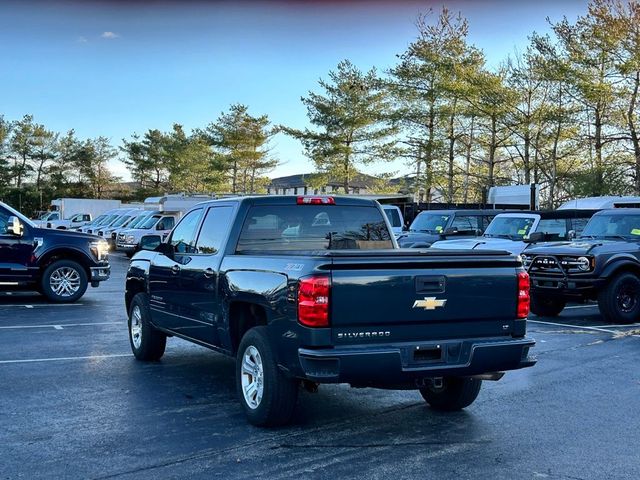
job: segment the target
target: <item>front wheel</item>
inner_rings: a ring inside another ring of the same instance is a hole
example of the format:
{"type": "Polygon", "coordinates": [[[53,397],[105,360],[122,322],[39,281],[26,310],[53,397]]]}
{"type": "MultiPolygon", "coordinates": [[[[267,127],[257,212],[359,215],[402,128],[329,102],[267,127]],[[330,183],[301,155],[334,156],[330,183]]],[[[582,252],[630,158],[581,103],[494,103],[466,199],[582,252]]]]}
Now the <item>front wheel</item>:
{"type": "Polygon", "coordinates": [[[472,378],[458,377],[446,377],[442,379],[442,385],[437,387],[433,385],[421,388],[420,392],[425,401],[435,410],[442,411],[455,411],[463,409],[472,404],[478,396],[481,388],[482,380],[472,378]]]}
{"type": "Polygon", "coordinates": [[[563,311],[566,305],[566,300],[559,298],[549,297],[533,295],[531,299],[531,312],[538,316],[545,317],[556,317],[563,311]]]}
{"type": "Polygon", "coordinates": [[[166,346],[166,335],[162,332],[156,329],[151,325],[148,304],[148,296],[144,293],[138,293],[133,298],[129,309],[128,328],[131,349],[136,359],[142,361],[157,361],[163,356],[166,346]]]}
{"type": "Polygon", "coordinates": [[[238,350],[236,361],[236,384],[238,397],[249,422],[254,425],[262,427],[272,427],[284,425],[290,421],[294,412],[298,394],[298,381],[288,377],[279,369],[276,360],[275,354],[267,336],[267,328],[263,326],[251,328],[243,337],[238,350]]]}
{"type": "Polygon", "coordinates": [[[608,322],[616,324],[626,324],[633,323],[640,318],[640,279],[634,273],[622,273],[612,278],[609,283],[598,295],[598,303],[600,311],[603,316],[608,322]]]}
{"type": "Polygon", "coordinates": [[[58,303],[70,303],[74,302],[84,295],[88,286],[88,278],[87,273],[83,267],[75,261],[67,260],[59,260],[50,264],[43,272],[40,284],[40,288],[42,292],[50,301],[58,303]]]}

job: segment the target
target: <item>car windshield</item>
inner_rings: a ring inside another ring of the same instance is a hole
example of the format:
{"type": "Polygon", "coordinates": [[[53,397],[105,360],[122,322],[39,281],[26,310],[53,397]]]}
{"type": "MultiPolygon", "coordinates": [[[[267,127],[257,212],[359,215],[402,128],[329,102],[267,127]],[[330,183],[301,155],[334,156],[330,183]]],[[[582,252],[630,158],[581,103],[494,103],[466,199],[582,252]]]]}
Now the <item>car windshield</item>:
{"type": "Polygon", "coordinates": [[[146,218],[148,218],[149,214],[141,214],[141,215],[134,217],[125,225],[122,225],[129,228],[133,228],[137,226],[143,222],[146,218]]]}
{"type": "Polygon", "coordinates": [[[615,214],[609,215],[595,215],[587,224],[582,233],[581,238],[601,238],[605,239],[609,238],[613,239],[617,238],[632,239],[636,239],[640,240],[640,215],[615,214]]]}
{"type": "Polygon", "coordinates": [[[111,226],[113,227],[117,227],[121,226],[130,219],[133,218],[129,215],[124,215],[114,222],[111,226]]]}
{"type": "Polygon", "coordinates": [[[108,215],[103,218],[102,221],[99,222],[94,225],[96,226],[104,226],[109,224],[119,215],[115,214],[111,214],[113,215],[108,215]]]}
{"type": "Polygon", "coordinates": [[[244,223],[237,246],[238,253],[302,251],[317,250],[363,249],[394,248],[387,225],[378,208],[371,206],[340,206],[311,205],[305,206],[289,205],[287,206],[255,206],[251,208],[244,223]]]}
{"type": "Polygon", "coordinates": [[[100,222],[106,218],[106,214],[102,214],[87,224],[87,226],[92,225],[96,225],[100,224],[100,222]]]}
{"type": "Polygon", "coordinates": [[[149,218],[145,221],[145,222],[141,224],[141,226],[136,228],[143,229],[149,229],[153,227],[158,221],[161,217],[159,216],[153,216],[149,218]]]}
{"type": "Polygon", "coordinates": [[[420,213],[410,226],[410,231],[434,233],[442,233],[451,215],[446,214],[420,213]]]}
{"type": "Polygon", "coordinates": [[[31,227],[35,227],[35,225],[32,221],[22,214],[8,205],[6,204],[2,204],[11,214],[19,218],[21,222],[30,226],[31,227]]]}
{"type": "Polygon", "coordinates": [[[487,228],[484,235],[486,237],[504,238],[514,240],[521,240],[530,233],[531,228],[535,221],[534,217],[503,216],[497,215],[491,222],[487,228]]]}

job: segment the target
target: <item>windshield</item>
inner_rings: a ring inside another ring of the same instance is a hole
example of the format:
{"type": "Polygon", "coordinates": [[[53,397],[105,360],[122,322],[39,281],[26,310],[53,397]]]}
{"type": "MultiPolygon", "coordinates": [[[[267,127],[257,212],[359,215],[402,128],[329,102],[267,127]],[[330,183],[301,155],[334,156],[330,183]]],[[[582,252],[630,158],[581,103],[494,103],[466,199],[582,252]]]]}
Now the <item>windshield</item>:
{"type": "Polygon", "coordinates": [[[131,215],[125,215],[121,217],[113,223],[112,227],[117,227],[121,226],[130,219],[132,218],[131,215]]]}
{"type": "Polygon", "coordinates": [[[442,233],[450,217],[450,214],[443,214],[421,213],[416,218],[410,226],[410,231],[434,233],[442,233]]]}
{"type": "Polygon", "coordinates": [[[32,221],[22,214],[8,205],[3,203],[1,203],[11,214],[19,218],[21,222],[30,226],[31,227],[35,227],[35,225],[32,221]]]}
{"type": "Polygon", "coordinates": [[[129,228],[133,228],[135,227],[142,222],[147,218],[148,218],[149,214],[142,214],[132,218],[131,220],[124,225],[122,225],[129,228]]]}
{"type": "Polygon", "coordinates": [[[96,225],[100,223],[106,216],[107,215],[103,214],[94,219],[94,220],[88,223],[87,226],[92,225],[96,225]]]}
{"type": "Polygon", "coordinates": [[[640,215],[618,215],[596,215],[589,221],[582,233],[581,238],[611,238],[640,239],[640,215]]]}
{"type": "Polygon", "coordinates": [[[40,220],[57,220],[58,218],[58,212],[47,212],[40,217],[40,220]]]}
{"type": "Polygon", "coordinates": [[[535,217],[496,216],[490,223],[485,232],[484,236],[491,238],[491,237],[502,238],[514,240],[521,240],[530,233],[531,228],[535,221],[535,217]]]}
{"type": "Polygon", "coordinates": [[[153,227],[158,221],[161,217],[159,216],[153,216],[149,218],[145,221],[145,222],[141,224],[140,229],[149,229],[153,227]]]}
{"type": "Polygon", "coordinates": [[[377,207],[309,205],[305,206],[289,205],[287,206],[255,206],[250,208],[237,245],[237,251],[242,253],[270,251],[274,252],[320,250],[361,249],[394,248],[386,222],[377,207]]]}
{"type": "Polygon", "coordinates": [[[96,226],[104,226],[109,224],[119,215],[115,214],[111,214],[113,215],[108,215],[103,218],[102,221],[99,222],[94,225],[96,226]]]}

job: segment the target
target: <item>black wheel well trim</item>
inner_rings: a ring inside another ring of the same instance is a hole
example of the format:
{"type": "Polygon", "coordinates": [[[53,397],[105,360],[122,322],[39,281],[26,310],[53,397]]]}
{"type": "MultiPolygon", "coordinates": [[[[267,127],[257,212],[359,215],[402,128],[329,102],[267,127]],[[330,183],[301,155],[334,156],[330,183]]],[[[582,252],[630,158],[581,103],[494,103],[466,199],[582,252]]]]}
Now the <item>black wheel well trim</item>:
{"type": "Polygon", "coordinates": [[[80,249],[72,247],[61,247],[52,249],[44,253],[40,258],[38,262],[39,267],[42,272],[50,265],[54,262],[60,260],[68,260],[73,261],[81,265],[85,271],[89,280],[91,277],[91,267],[95,266],[95,262],[86,253],[80,249]]]}
{"type": "Polygon", "coordinates": [[[255,302],[240,300],[234,300],[229,302],[228,307],[228,329],[231,351],[236,354],[243,335],[251,328],[258,326],[266,326],[269,322],[268,310],[265,306],[255,302]]]}
{"type": "Polygon", "coordinates": [[[640,264],[636,261],[632,261],[626,257],[622,259],[612,260],[605,268],[601,276],[608,279],[619,274],[624,272],[628,272],[636,274],[640,276],[640,264]]]}
{"type": "Polygon", "coordinates": [[[136,277],[128,277],[125,282],[125,304],[127,315],[129,314],[129,309],[134,297],[139,293],[148,293],[147,284],[146,278],[144,279],[136,277]]]}

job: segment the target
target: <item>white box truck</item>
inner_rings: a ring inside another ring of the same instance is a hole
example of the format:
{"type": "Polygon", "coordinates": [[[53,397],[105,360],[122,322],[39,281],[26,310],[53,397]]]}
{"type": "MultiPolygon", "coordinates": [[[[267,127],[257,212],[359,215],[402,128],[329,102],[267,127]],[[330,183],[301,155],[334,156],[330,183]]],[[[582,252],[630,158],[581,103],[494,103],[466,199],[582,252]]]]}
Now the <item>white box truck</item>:
{"type": "Polygon", "coordinates": [[[109,210],[120,208],[121,204],[121,200],[95,199],[62,198],[51,201],[51,210],[59,213],[60,219],[56,220],[46,221],[41,227],[57,229],[68,229],[80,227],[88,223],[94,218],[109,210]]]}

